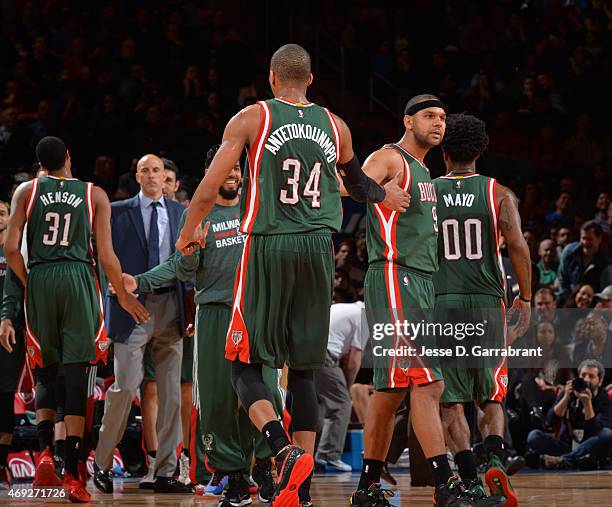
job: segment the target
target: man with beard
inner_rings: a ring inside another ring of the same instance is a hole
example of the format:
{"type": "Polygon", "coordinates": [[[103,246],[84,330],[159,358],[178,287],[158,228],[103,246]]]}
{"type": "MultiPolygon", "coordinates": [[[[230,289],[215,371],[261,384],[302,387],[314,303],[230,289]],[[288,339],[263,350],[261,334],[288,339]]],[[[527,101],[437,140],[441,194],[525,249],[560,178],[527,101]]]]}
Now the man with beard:
{"type": "MultiPolygon", "coordinates": [[[[192,429],[191,454],[197,465],[205,462],[208,469],[215,471],[204,492],[208,495],[220,495],[229,481],[229,488],[219,506],[242,505],[249,497],[249,486],[243,476],[248,475],[254,435],[256,440],[256,463],[252,474],[259,487],[259,499],[264,502],[269,502],[274,491],[270,460],[271,452],[262,437],[251,424],[245,411],[239,410],[238,399],[231,382],[231,362],[225,360],[225,339],[230,320],[234,280],[246,237],[238,231],[240,220],[240,188],[242,180],[240,167],[237,162],[219,190],[216,202],[204,226],[210,232],[205,249],[188,256],[177,254],[155,268],[134,278],[125,275],[127,286],[145,294],[177,277],[184,281],[196,277],[196,343],[193,363],[194,379],[193,404],[198,416],[198,426],[192,429]],[[204,442],[204,457],[197,454],[196,444],[204,442]]],[[[275,395],[275,410],[282,415],[282,402],[278,388],[278,371],[264,366],[262,372],[267,385],[275,395]]],[[[205,166],[208,167],[220,146],[216,145],[208,151],[205,166]]]]}
{"type": "MultiPolygon", "coordinates": [[[[389,209],[383,204],[368,204],[366,228],[369,266],[365,281],[365,298],[367,318],[373,338],[373,326],[411,319],[419,322],[434,305],[434,289],[431,274],[437,270],[437,234],[436,195],[429,171],[424,164],[424,158],[430,149],[440,144],[445,132],[446,112],[440,100],[432,95],[418,95],[408,101],[403,119],[405,132],[400,142],[388,144],[373,153],[364,163],[364,172],[381,185],[393,179],[410,194],[410,205],[405,213],[400,214],[389,209]]],[[[370,507],[389,504],[379,482],[393,431],[396,411],[409,391],[411,406],[417,408],[411,412],[413,428],[432,470],[436,486],[434,501],[436,506],[467,506],[459,480],[453,476],[446,455],[446,449],[438,402],[445,386],[440,370],[429,366],[421,356],[409,359],[394,357],[374,357],[374,391],[364,427],[364,461],[358,488],[351,498],[352,507],[370,507]]],[[[411,342],[412,338],[398,332],[391,336],[385,336],[380,344],[391,352],[401,346],[420,347],[418,342],[411,342]]]]}

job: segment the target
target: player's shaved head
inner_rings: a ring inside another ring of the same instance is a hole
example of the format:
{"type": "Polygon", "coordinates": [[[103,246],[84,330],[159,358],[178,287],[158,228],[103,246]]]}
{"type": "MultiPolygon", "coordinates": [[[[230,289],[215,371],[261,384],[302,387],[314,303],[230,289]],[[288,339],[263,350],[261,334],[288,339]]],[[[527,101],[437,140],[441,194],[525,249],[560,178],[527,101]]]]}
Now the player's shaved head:
{"type": "Polygon", "coordinates": [[[311,74],[311,59],[309,53],[302,47],[296,44],[286,44],[278,49],[272,56],[270,64],[270,68],[277,76],[280,81],[301,82],[307,82],[311,74]]]}

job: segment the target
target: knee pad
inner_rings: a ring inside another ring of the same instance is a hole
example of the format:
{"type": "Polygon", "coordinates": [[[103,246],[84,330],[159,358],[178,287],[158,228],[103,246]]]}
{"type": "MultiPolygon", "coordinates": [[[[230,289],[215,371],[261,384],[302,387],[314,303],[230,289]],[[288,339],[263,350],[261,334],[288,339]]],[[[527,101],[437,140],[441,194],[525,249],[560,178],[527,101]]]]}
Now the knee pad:
{"type": "Polygon", "coordinates": [[[10,392],[11,393],[0,393],[0,433],[13,434],[15,424],[14,407],[14,393],[10,392]]]}
{"type": "Polygon", "coordinates": [[[55,411],[57,409],[56,388],[59,364],[54,364],[44,367],[36,368],[36,381],[35,406],[36,410],[43,409],[50,409],[55,411]]]}
{"type": "Polygon", "coordinates": [[[316,431],[319,424],[318,411],[318,404],[314,380],[314,370],[295,370],[290,368],[288,375],[288,389],[292,394],[294,400],[292,414],[292,423],[293,431],[316,431]]]}
{"type": "Polygon", "coordinates": [[[66,399],[64,406],[64,416],[80,416],[84,417],[86,415],[87,397],[88,384],[87,367],[87,363],[75,363],[64,365],[65,373],[66,399]]]}
{"type": "Polygon", "coordinates": [[[265,384],[263,380],[261,364],[245,364],[235,360],[232,364],[232,384],[247,414],[251,405],[256,402],[263,399],[273,404],[272,395],[269,389],[265,384]]]}

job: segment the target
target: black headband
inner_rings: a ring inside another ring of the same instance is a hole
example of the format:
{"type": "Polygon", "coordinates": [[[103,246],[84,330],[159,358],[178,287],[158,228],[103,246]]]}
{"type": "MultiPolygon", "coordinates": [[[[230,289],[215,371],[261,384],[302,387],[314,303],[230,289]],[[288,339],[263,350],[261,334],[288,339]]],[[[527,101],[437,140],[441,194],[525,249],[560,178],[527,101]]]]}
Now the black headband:
{"type": "Polygon", "coordinates": [[[431,107],[437,107],[441,108],[445,110],[445,106],[440,100],[436,99],[430,99],[413,105],[409,107],[407,106],[405,110],[405,115],[413,115],[419,111],[431,107]]]}

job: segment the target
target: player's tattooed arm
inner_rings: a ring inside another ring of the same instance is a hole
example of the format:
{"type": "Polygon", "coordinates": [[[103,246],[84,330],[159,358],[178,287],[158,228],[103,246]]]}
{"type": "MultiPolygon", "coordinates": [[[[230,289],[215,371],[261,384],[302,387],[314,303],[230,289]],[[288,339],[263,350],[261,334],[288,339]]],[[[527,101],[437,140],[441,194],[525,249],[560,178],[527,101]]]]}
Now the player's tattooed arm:
{"type": "Polygon", "coordinates": [[[20,250],[21,240],[27,219],[26,208],[27,202],[32,190],[32,182],[25,182],[18,187],[13,196],[11,207],[11,212],[7,229],[7,236],[4,248],[8,264],[24,286],[27,287],[27,272],[24,259],[20,250]]]}
{"type": "Polygon", "coordinates": [[[530,317],[531,283],[532,278],[529,248],[523,236],[521,228],[521,221],[518,209],[518,203],[516,197],[511,190],[496,183],[497,202],[499,211],[499,223],[501,232],[505,239],[510,260],[519,285],[519,294],[508,313],[510,315],[519,310],[519,321],[508,330],[508,339],[510,343],[526,332],[529,324],[530,317]]]}
{"type": "Polygon", "coordinates": [[[220,147],[195,192],[188,208],[184,226],[176,243],[176,248],[186,254],[192,253],[194,243],[198,243],[204,246],[205,236],[201,224],[216,202],[218,191],[235,165],[239,160],[246,145],[252,145],[256,138],[259,131],[262,118],[262,110],[260,104],[254,104],[244,109],[231,118],[225,129],[220,147]]]}

